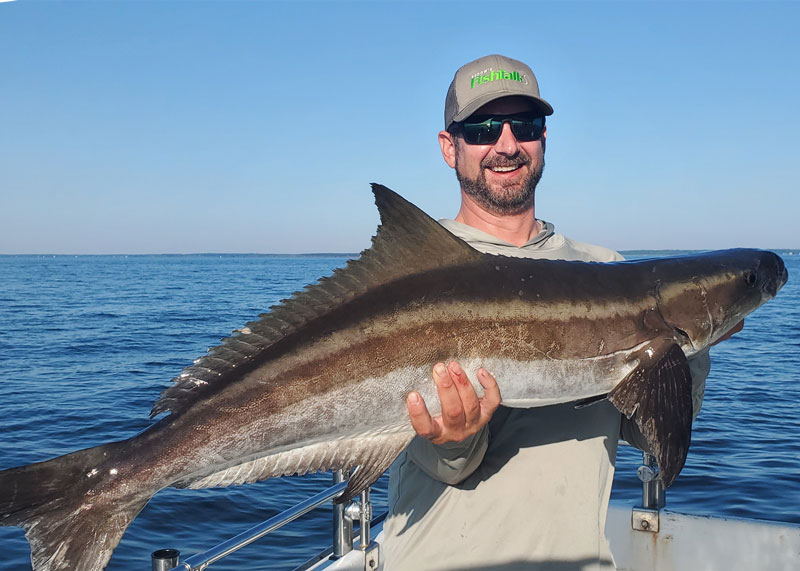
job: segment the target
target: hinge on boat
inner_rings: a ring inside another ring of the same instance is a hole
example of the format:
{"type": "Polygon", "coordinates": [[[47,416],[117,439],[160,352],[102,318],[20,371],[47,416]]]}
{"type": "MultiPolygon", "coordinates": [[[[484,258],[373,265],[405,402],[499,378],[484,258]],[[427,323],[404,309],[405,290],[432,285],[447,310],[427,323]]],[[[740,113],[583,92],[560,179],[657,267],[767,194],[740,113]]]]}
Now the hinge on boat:
{"type": "MultiPolygon", "coordinates": [[[[340,505],[334,506],[334,541],[333,558],[341,557],[352,550],[352,533],[354,520],[359,522],[360,532],[359,548],[364,554],[364,571],[377,571],[379,564],[379,545],[371,539],[372,505],[370,499],[370,490],[368,488],[361,492],[359,501],[352,502],[346,506],[340,505]]],[[[341,470],[336,470],[334,474],[334,483],[345,482],[348,475],[341,470]]]]}
{"type": "Polygon", "coordinates": [[[372,541],[369,546],[364,549],[365,558],[364,571],[377,571],[379,564],[380,559],[379,555],[379,544],[373,541],[372,541]]]}
{"type": "Polygon", "coordinates": [[[654,533],[658,533],[659,529],[659,510],[655,510],[638,507],[634,507],[632,512],[631,522],[633,530],[650,532],[654,533]]]}
{"type": "Polygon", "coordinates": [[[349,504],[345,510],[345,517],[351,520],[358,520],[360,525],[360,538],[359,547],[364,553],[365,558],[364,571],[377,571],[379,564],[379,545],[375,542],[371,540],[372,505],[370,501],[370,488],[361,492],[360,501],[355,501],[349,504]]]}

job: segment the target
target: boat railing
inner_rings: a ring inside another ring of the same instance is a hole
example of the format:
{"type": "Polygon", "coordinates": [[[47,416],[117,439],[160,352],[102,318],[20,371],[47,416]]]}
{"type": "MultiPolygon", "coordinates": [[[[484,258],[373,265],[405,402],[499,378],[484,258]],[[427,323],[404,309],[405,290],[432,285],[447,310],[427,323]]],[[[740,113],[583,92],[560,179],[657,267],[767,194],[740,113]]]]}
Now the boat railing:
{"type": "MultiPolygon", "coordinates": [[[[210,565],[243,547],[278,529],[320,506],[339,497],[344,491],[347,485],[347,476],[342,470],[334,471],[334,485],[255,526],[203,552],[191,556],[180,562],[180,551],[173,549],[159,549],[151,554],[152,571],[202,571],[210,565]]],[[[367,553],[367,561],[373,561],[372,568],[377,568],[377,549],[370,536],[372,513],[369,489],[361,493],[360,500],[346,505],[333,503],[333,545],[332,556],[338,559],[353,550],[353,521],[359,521],[359,548],[367,553]]]]}
{"type": "MultiPolygon", "coordinates": [[[[334,485],[275,516],[203,552],[191,556],[179,562],[180,553],[174,549],[161,549],[152,553],[152,571],[202,571],[213,563],[291,522],[318,507],[339,497],[347,487],[347,474],[340,470],[334,472],[334,485]]],[[[333,539],[332,558],[340,558],[353,550],[353,521],[359,522],[359,548],[366,553],[365,569],[378,568],[378,550],[371,537],[372,508],[369,489],[361,493],[360,499],[347,505],[333,503],[333,539]]],[[[644,452],[642,464],[637,470],[637,475],[642,483],[642,504],[633,509],[631,524],[633,530],[646,532],[657,533],[659,528],[659,514],[666,502],[665,491],[653,456],[644,452]]]]}

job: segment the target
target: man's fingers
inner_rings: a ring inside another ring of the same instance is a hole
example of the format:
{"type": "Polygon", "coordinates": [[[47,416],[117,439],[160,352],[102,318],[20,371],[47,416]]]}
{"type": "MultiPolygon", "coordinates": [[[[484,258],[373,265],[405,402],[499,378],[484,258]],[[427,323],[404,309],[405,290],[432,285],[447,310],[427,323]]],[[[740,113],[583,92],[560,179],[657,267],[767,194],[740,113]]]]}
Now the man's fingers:
{"type": "Polygon", "coordinates": [[[484,395],[480,402],[480,415],[482,419],[488,420],[499,406],[502,399],[498,385],[494,377],[484,368],[478,369],[478,379],[484,390],[484,395]]]}
{"type": "Polygon", "coordinates": [[[428,439],[434,439],[441,435],[441,427],[433,421],[421,396],[417,392],[413,391],[407,396],[407,406],[412,426],[418,435],[428,439]]]}
{"type": "Polygon", "coordinates": [[[442,409],[441,415],[445,429],[462,429],[465,423],[465,418],[464,409],[459,391],[455,385],[454,381],[446,367],[441,363],[434,365],[433,375],[442,409]]]}
{"type": "Polygon", "coordinates": [[[470,425],[478,421],[481,415],[481,408],[479,399],[472,384],[466,374],[457,362],[453,361],[448,364],[447,369],[451,380],[456,388],[460,398],[466,424],[470,425]]]}
{"type": "Polygon", "coordinates": [[[485,395],[479,399],[472,384],[466,374],[457,362],[451,362],[446,366],[440,362],[433,367],[433,375],[442,411],[441,416],[432,417],[419,393],[412,391],[407,398],[407,406],[412,426],[417,434],[438,444],[455,441],[461,441],[473,434],[487,423],[501,402],[500,390],[493,376],[481,367],[478,372],[478,379],[484,389],[485,395]]]}

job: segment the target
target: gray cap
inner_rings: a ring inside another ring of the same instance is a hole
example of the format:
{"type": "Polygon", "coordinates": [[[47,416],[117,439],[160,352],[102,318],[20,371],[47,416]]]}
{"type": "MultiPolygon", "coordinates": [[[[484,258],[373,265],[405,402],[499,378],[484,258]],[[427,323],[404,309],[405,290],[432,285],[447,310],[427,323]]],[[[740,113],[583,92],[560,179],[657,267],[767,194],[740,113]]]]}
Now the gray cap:
{"type": "Polygon", "coordinates": [[[446,130],[455,122],[463,121],[483,105],[498,98],[517,95],[529,98],[544,115],[549,116],[554,112],[552,106],[540,97],[537,81],[531,69],[525,63],[497,54],[483,57],[466,64],[457,70],[446,97],[444,118],[446,130]]]}

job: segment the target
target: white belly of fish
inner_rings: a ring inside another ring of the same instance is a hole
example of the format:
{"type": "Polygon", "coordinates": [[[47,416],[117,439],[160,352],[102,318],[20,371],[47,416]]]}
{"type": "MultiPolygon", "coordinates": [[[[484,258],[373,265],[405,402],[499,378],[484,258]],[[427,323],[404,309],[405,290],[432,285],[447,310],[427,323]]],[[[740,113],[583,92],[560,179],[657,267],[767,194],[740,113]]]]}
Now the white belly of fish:
{"type": "MultiPolygon", "coordinates": [[[[563,360],[549,359],[522,361],[505,358],[466,358],[458,361],[475,387],[479,395],[483,396],[483,390],[477,380],[477,370],[483,366],[496,378],[504,406],[524,408],[544,406],[583,399],[607,393],[637,366],[637,360],[629,358],[631,351],[622,351],[614,354],[591,358],[563,360]]],[[[366,378],[357,384],[357,392],[352,385],[331,391],[324,396],[333,417],[339,419],[350,418],[344,424],[353,427],[360,425],[359,416],[364,420],[378,416],[387,421],[399,421],[407,418],[406,397],[411,390],[421,393],[430,414],[439,414],[440,406],[432,375],[431,366],[418,367],[401,367],[380,376],[366,378]]]]}
{"type": "MultiPolygon", "coordinates": [[[[204,487],[246,483],[282,475],[337,468],[341,465],[356,465],[370,449],[401,450],[413,435],[406,406],[406,396],[412,390],[420,392],[432,416],[440,413],[440,405],[432,377],[431,366],[407,367],[395,369],[383,375],[365,378],[358,382],[347,383],[288,407],[277,417],[264,418],[265,425],[251,433],[267,432],[279,427],[286,440],[271,447],[208,469],[212,474],[206,476],[196,474],[183,484],[192,487],[204,487]]],[[[480,395],[484,392],[476,380],[478,368],[484,367],[495,376],[499,384],[504,405],[522,408],[543,406],[573,401],[607,393],[637,365],[628,361],[629,350],[591,359],[522,361],[500,358],[466,358],[459,361],[480,395]]]]}

